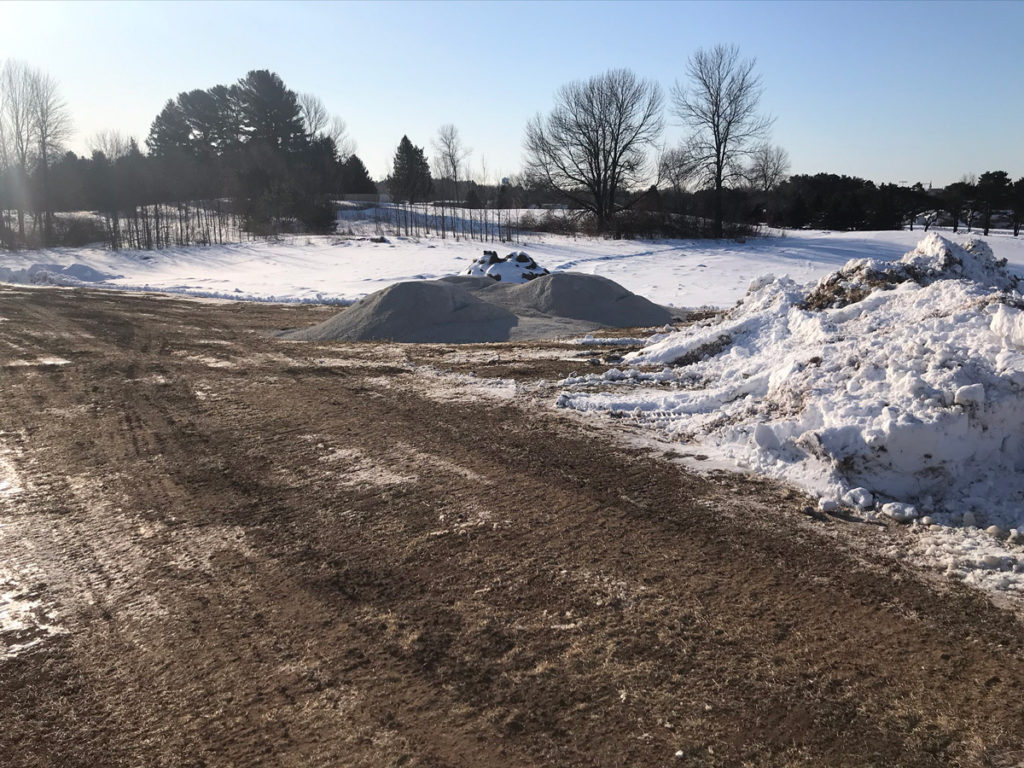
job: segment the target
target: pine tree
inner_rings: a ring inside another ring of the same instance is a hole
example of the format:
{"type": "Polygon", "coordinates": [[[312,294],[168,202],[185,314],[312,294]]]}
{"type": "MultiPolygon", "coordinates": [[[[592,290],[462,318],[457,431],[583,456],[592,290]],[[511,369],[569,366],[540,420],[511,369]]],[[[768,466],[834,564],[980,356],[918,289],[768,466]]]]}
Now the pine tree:
{"type": "Polygon", "coordinates": [[[432,189],[432,183],[429,167],[423,148],[414,146],[407,136],[403,136],[394,156],[392,173],[388,180],[393,200],[403,202],[417,202],[425,200],[432,189]]]}
{"type": "Polygon", "coordinates": [[[1004,171],[992,171],[981,174],[976,186],[979,199],[982,205],[982,214],[983,234],[988,237],[993,213],[1005,206],[1009,200],[1012,189],[1012,182],[1008,174],[1004,171]]]}
{"type": "Polygon", "coordinates": [[[237,149],[241,140],[241,118],[238,97],[238,86],[232,86],[216,85],[208,90],[216,106],[216,120],[212,132],[212,142],[218,153],[223,156],[237,149]]]}
{"type": "Polygon", "coordinates": [[[168,100],[163,109],[156,117],[151,125],[150,132],[146,142],[150,154],[155,157],[167,157],[178,153],[189,147],[191,139],[191,130],[184,111],[176,101],[168,100]]]}
{"type": "Polygon", "coordinates": [[[347,194],[375,194],[377,190],[376,185],[370,177],[364,164],[358,156],[353,153],[341,166],[341,179],[342,191],[347,194]]]}
{"type": "Polygon", "coordinates": [[[241,131],[247,142],[252,143],[257,142],[262,143],[274,150],[295,151],[303,148],[307,138],[296,93],[286,87],[279,76],[266,70],[253,70],[238,82],[236,94],[241,120],[241,131]]]}
{"type": "Polygon", "coordinates": [[[1013,228],[1013,233],[1015,237],[1019,236],[1022,223],[1024,223],[1024,176],[1013,183],[1011,195],[1011,221],[1013,228]]]}

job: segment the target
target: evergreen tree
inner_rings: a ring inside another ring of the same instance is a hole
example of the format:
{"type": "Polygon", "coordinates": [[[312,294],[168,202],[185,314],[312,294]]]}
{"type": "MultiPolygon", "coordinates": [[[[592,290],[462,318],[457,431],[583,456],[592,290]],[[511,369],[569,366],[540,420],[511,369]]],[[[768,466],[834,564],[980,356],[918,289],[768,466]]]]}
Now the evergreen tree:
{"type": "Polygon", "coordinates": [[[216,109],[216,117],[211,134],[212,143],[218,153],[223,156],[237,149],[241,141],[241,120],[237,86],[217,85],[209,89],[209,93],[214,102],[216,109]]]}
{"type": "Polygon", "coordinates": [[[216,138],[219,119],[217,103],[209,91],[197,89],[178,95],[177,103],[189,127],[189,147],[193,156],[208,162],[216,153],[216,138]]]}
{"type": "Polygon", "coordinates": [[[353,154],[341,165],[341,191],[347,194],[375,194],[377,190],[376,185],[370,177],[364,164],[358,156],[353,154]]]}
{"type": "Polygon", "coordinates": [[[1011,221],[1013,228],[1013,232],[1015,237],[1019,236],[1022,223],[1024,223],[1024,176],[1013,183],[1010,202],[1011,212],[1011,221]]]}
{"type": "Polygon", "coordinates": [[[429,166],[423,148],[414,146],[407,136],[403,136],[394,156],[392,173],[388,180],[392,198],[400,202],[419,202],[425,200],[432,189],[432,183],[429,166]]]}
{"type": "Polygon", "coordinates": [[[302,149],[307,141],[297,95],[286,87],[279,76],[266,70],[253,70],[238,82],[235,94],[239,108],[241,132],[247,143],[259,142],[276,151],[294,151],[302,149]]]}
{"type": "Polygon", "coordinates": [[[976,187],[979,200],[981,204],[982,212],[983,234],[988,237],[991,224],[992,214],[1008,204],[1012,189],[1012,182],[1008,174],[1003,171],[990,171],[982,174],[978,179],[976,187]]]}
{"type": "Polygon", "coordinates": [[[150,154],[155,157],[166,157],[178,154],[186,150],[190,146],[191,138],[191,130],[184,111],[176,101],[168,100],[163,109],[156,117],[151,125],[150,132],[146,142],[150,154]]]}
{"type": "Polygon", "coordinates": [[[952,218],[953,232],[958,233],[960,221],[964,218],[966,210],[971,207],[974,194],[974,186],[966,181],[959,181],[948,185],[944,188],[941,199],[945,209],[952,218]]]}

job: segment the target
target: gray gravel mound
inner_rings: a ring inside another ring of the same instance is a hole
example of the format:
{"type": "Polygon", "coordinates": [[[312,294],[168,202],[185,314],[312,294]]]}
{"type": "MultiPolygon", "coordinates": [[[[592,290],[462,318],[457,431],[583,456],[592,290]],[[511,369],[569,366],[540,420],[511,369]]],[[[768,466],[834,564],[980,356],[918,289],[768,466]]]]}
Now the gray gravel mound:
{"type": "MultiPolygon", "coordinates": [[[[481,300],[469,291],[457,285],[440,281],[414,281],[395,284],[362,299],[331,318],[315,326],[282,334],[284,338],[303,340],[389,340],[403,342],[465,343],[507,340],[518,319],[512,312],[481,300]]],[[[476,278],[490,282],[489,278],[476,278]]]]}
{"type": "Polygon", "coordinates": [[[472,343],[553,338],[582,334],[600,328],[657,326],[670,322],[673,316],[671,311],[634,294],[611,280],[602,277],[572,273],[558,273],[539,277],[525,284],[501,283],[486,277],[450,276],[436,280],[398,283],[368,296],[324,322],[310,328],[284,332],[281,337],[298,340],[389,340],[399,342],[441,343],[472,343]]]}
{"type": "Polygon", "coordinates": [[[437,279],[436,282],[451,284],[460,286],[469,290],[476,291],[491,287],[498,284],[491,278],[479,276],[460,275],[448,275],[437,279]]]}
{"type": "Polygon", "coordinates": [[[618,283],[603,277],[577,273],[563,272],[537,278],[527,283],[512,285],[497,284],[486,289],[482,297],[508,309],[518,315],[544,315],[588,321],[603,327],[638,327],[662,325],[671,321],[673,316],[671,311],[629,291],[618,283]]]}

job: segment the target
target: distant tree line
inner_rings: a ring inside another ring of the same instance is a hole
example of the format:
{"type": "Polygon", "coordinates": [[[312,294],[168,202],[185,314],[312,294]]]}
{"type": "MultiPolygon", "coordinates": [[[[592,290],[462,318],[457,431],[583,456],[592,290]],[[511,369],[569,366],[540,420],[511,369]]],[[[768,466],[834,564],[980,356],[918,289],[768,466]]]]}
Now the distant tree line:
{"type": "Polygon", "coordinates": [[[912,228],[919,222],[926,230],[933,225],[949,226],[956,232],[963,227],[970,231],[978,227],[986,236],[994,226],[1010,228],[1017,237],[1024,215],[1024,177],[1014,182],[1005,171],[988,171],[976,178],[967,178],[939,190],[929,190],[919,183],[910,186],[879,184],[859,178],[825,173],[793,176],[780,184],[767,195],[753,198],[747,203],[755,209],[749,212],[750,219],[762,221],[773,226],[795,228],[807,227],[844,230],[876,230],[912,228]]]}
{"type": "Polygon", "coordinates": [[[255,69],[233,85],[186,92],[168,101],[152,123],[144,154],[136,142],[113,131],[93,137],[90,157],[60,150],[70,131],[70,120],[51,79],[15,62],[6,62],[0,73],[0,243],[7,248],[86,242],[97,239],[96,226],[111,248],[146,248],[236,240],[242,232],[252,235],[272,234],[292,228],[321,232],[333,227],[335,211],[332,199],[344,193],[375,194],[377,189],[361,160],[352,152],[341,119],[331,117],[318,97],[289,90],[275,73],[255,69]],[[99,214],[99,219],[55,218],[56,211],[87,211],[99,214]]]}
{"type": "Polygon", "coordinates": [[[612,70],[587,80],[568,83],[557,92],[551,113],[531,119],[526,129],[527,186],[552,193],[581,216],[532,218],[525,224],[563,232],[566,228],[622,236],[724,237],[748,234],[761,224],[783,227],[817,227],[835,229],[893,229],[946,222],[954,228],[980,226],[985,234],[997,220],[1019,234],[1024,180],[1013,182],[1005,171],[992,171],[951,185],[937,194],[918,184],[909,187],[826,173],[788,177],[789,163],[785,150],[770,143],[769,134],[773,119],[758,112],[763,86],[751,59],[743,60],[736,47],[720,45],[696,52],[689,58],[685,80],[676,82],[671,92],[671,112],[689,132],[679,146],[663,151],[656,166],[650,161],[662,128],[660,87],[626,70],[612,70]]]}
{"type": "Polygon", "coordinates": [[[692,54],[683,80],[675,82],[668,100],[670,111],[688,131],[682,143],[668,149],[659,145],[665,102],[660,86],[623,68],[562,86],[550,113],[532,118],[525,130],[526,163],[522,175],[489,184],[484,159],[479,173],[470,171],[471,154],[453,124],[440,126],[430,156],[404,135],[397,145],[389,175],[375,184],[346,136],[345,124],[314,95],[294,92],[273,72],[255,69],[234,83],[184,92],[165,102],[142,145],[114,131],[94,135],[86,157],[65,151],[72,123],[52,77],[11,60],[0,65],[0,248],[16,248],[106,241],[110,248],[148,248],[225,242],[292,231],[334,231],[339,197],[388,195],[375,212],[380,228],[409,235],[428,232],[444,238],[514,239],[520,227],[562,233],[582,232],[623,237],[655,236],[700,237],[743,236],[762,224],[788,228],[879,229],[940,225],[973,228],[1009,227],[1018,236],[1024,213],[1024,180],[993,170],[935,190],[826,173],[790,176],[788,154],[769,140],[773,120],[758,111],[762,85],[751,60],[742,59],[734,46],[718,46],[692,54]]]}
{"type": "MultiPolygon", "coordinates": [[[[942,189],[928,190],[920,182],[912,185],[880,184],[860,178],[827,173],[790,176],[767,190],[747,181],[722,189],[721,203],[715,200],[712,188],[650,187],[633,207],[620,213],[610,234],[619,237],[740,237],[756,232],[761,224],[776,228],[847,230],[899,230],[939,226],[988,234],[992,228],[1005,228],[1019,237],[1024,216],[1024,177],[1013,182],[1005,171],[993,171],[953,183],[942,189]],[[723,217],[723,230],[715,232],[714,221],[719,204],[723,217]]],[[[598,232],[593,218],[571,216],[566,220],[540,214],[524,221],[524,228],[556,232],[598,232]]],[[[524,190],[524,199],[531,200],[529,190],[524,190]]]]}

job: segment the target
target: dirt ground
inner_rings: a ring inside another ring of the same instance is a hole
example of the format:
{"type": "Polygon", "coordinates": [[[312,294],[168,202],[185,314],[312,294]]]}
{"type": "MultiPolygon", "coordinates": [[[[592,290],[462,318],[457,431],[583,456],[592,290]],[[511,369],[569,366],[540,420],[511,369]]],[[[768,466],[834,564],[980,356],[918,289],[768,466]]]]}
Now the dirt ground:
{"type": "Polygon", "coordinates": [[[959,585],[941,583],[878,553],[905,530],[808,515],[800,494],[734,474],[693,475],[653,450],[631,449],[611,439],[619,427],[554,411],[550,379],[603,366],[616,352],[543,345],[422,346],[281,342],[271,331],[321,321],[335,309],[199,302],[89,291],[0,287],[0,764],[6,766],[965,766],[1024,764],[1024,666],[1020,618],[959,585]],[[515,398],[508,378],[523,382],[515,398]]]}

